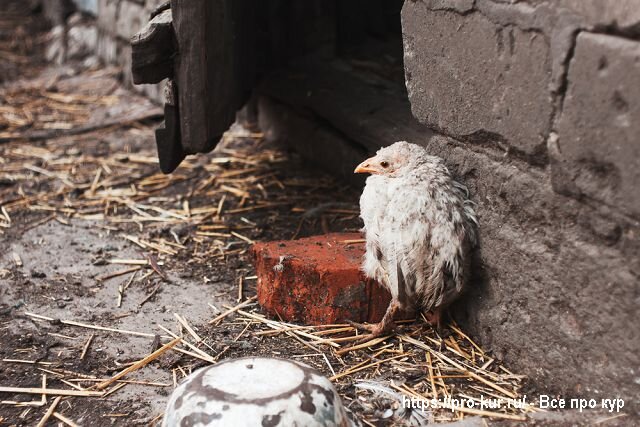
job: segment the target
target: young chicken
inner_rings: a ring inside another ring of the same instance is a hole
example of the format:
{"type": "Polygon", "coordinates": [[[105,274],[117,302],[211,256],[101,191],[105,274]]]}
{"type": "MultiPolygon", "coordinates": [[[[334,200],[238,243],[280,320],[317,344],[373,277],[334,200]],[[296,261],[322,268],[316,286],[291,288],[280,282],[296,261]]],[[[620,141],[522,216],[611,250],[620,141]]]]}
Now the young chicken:
{"type": "Polygon", "coordinates": [[[381,322],[371,325],[355,324],[360,328],[371,332],[370,338],[388,333],[394,326],[394,316],[399,310],[407,308],[421,309],[429,315],[430,321],[440,327],[441,310],[460,295],[469,273],[470,250],[476,243],[476,215],[469,200],[466,187],[454,180],[442,159],[429,155],[423,147],[402,141],[379,150],[375,156],[364,161],[355,169],[354,173],[370,173],[360,200],[361,216],[364,222],[366,249],[362,269],[367,276],[376,280],[390,291],[392,299],[381,322]]]}

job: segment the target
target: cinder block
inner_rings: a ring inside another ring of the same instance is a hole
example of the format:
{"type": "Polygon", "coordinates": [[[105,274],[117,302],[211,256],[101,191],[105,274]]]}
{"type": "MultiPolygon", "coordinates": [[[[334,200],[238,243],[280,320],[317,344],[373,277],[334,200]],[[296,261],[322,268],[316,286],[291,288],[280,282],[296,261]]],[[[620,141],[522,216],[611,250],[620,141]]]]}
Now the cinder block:
{"type": "Polygon", "coordinates": [[[127,41],[145,25],[148,19],[148,14],[143,6],[129,0],[122,0],[121,2],[116,25],[116,34],[120,37],[127,41]]]}
{"type": "MultiPolygon", "coordinates": [[[[521,29],[516,25],[505,26],[495,23],[481,13],[473,11],[465,14],[449,10],[440,10],[439,2],[406,1],[402,11],[405,77],[413,114],[421,122],[432,128],[448,135],[486,142],[492,141],[511,147],[529,155],[544,153],[546,136],[550,129],[552,105],[549,89],[551,74],[551,63],[548,43],[542,34],[521,29]]],[[[521,13],[535,13],[529,8],[521,13]]]]}
{"type": "MultiPolygon", "coordinates": [[[[594,26],[608,25],[614,25],[620,28],[627,28],[636,25],[640,22],[640,0],[620,0],[609,2],[598,0],[561,0],[556,2],[557,7],[569,9],[577,15],[585,19],[587,23],[594,26]]],[[[535,0],[527,0],[535,4],[535,0]]]]}
{"type": "Polygon", "coordinates": [[[285,321],[300,322],[306,324],[330,324],[346,320],[376,322],[382,318],[390,300],[390,294],[374,281],[366,279],[360,269],[364,248],[362,243],[350,244],[345,241],[363,238],[359,233],[334,233],[291,241],[277,241],[254,244],[253,251],[258,282],[258,300],[265,310],[274,316],[281,316],[285,321]]]}
{"type": "Polygon", "coordinates": [[[450,10],[455,11],[459,13],[466,13],[472,10],[474,6],[474,0],[422,0],[427,7],[432,10],[450,10]]]}
{"type": "Polygon", "coordinates": [[[620,208],[628,214],[640,217],[640,193],[636,187],[640,180],[640,120],[640,43],[619,37],[583,32],[578,36],[574,56],[571,62],[568,77],[568,86],[563,109],[557,127],[558,139],[550,143],[550,151],[554,160],[552,167],[552,183],[555,190],[563,194],[588,197],[620,208]]]}

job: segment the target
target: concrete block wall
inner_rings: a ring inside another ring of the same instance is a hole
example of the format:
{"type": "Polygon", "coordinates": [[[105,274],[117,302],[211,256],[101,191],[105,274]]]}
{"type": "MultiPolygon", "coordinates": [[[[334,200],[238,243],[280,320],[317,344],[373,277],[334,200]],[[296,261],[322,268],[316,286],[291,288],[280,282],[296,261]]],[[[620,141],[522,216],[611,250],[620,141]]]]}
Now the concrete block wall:
{"type": "Polygon", "coordinates": [[[404,18],[406,82],[414,116],[423,123],[445,135],[469,142],[483,145],[519,158],[537,167],[552,165],[549,174],[554,189],[562,194],[593,199],[635,218],[640,218],[640,194],[631,187],[640,177],[640,126],[638,93],[640,89],[640,0],[626,0],[615,2],[564,0],[552,2],[537,0],[505,2],[495,0],[413,1],[405,3],[404,18]]]}
{"type": "Polygon", "coordinates": [[[481,242],[476,283],[459,309],[466,316],[465,327],[511,365],[528,374],[536,385],[566,396],[596,398],[623,397],[632,413],[639,414],[640,382],[640,236],[640,4],[640,0],[601,1],[597,0],[406,0],[402,13],[405,75],[413,116],[438,134],[417,141],[444,158],[470,186],[480,214],[481,242]]]}

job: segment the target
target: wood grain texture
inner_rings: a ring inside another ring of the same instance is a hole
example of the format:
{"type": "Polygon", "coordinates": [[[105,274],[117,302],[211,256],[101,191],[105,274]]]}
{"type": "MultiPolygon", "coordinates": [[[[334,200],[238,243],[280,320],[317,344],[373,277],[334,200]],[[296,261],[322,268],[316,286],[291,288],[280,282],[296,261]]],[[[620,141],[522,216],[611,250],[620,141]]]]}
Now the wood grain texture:
{"type": "Polygon", "coordinates": [[[172,23],[172,11],[168,9],[152,18],[145,27],[132,37],[131,41],[132,51],[132,67],[133,82],[136,84],[154,84],[173,76],[173,58],[176,52],[175,38],[172,23]]]}
{"type": "Polygon", "coordinates": [[[179,53],[175,63],[175,77],[179,92],[180,126],[183,150],[188,154],[209,151],[214,148],[221,136],[235,120],[235,113],[248,99],[255,76],[255,45],[256,41],[254,0],[172,0],[171,5],[179,53]]]}

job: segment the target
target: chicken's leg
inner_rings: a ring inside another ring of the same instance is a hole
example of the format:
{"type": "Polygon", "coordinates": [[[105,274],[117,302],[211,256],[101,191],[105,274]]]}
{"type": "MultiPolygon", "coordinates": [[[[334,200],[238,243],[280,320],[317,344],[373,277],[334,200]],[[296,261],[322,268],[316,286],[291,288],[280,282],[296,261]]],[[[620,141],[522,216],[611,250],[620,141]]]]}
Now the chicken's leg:
{"type": "Polygon", "coordinates": [[[389,305],[381,321],[377,323],[367,324],[359,323],[348,321],[348,323],[357,329],[369,331],[371,333],[364,335],[360,342],[367,341],[387,334],[393,330],[395,326],[394,317],[400,307],[399,302],[392,300],[389,305]]]}

